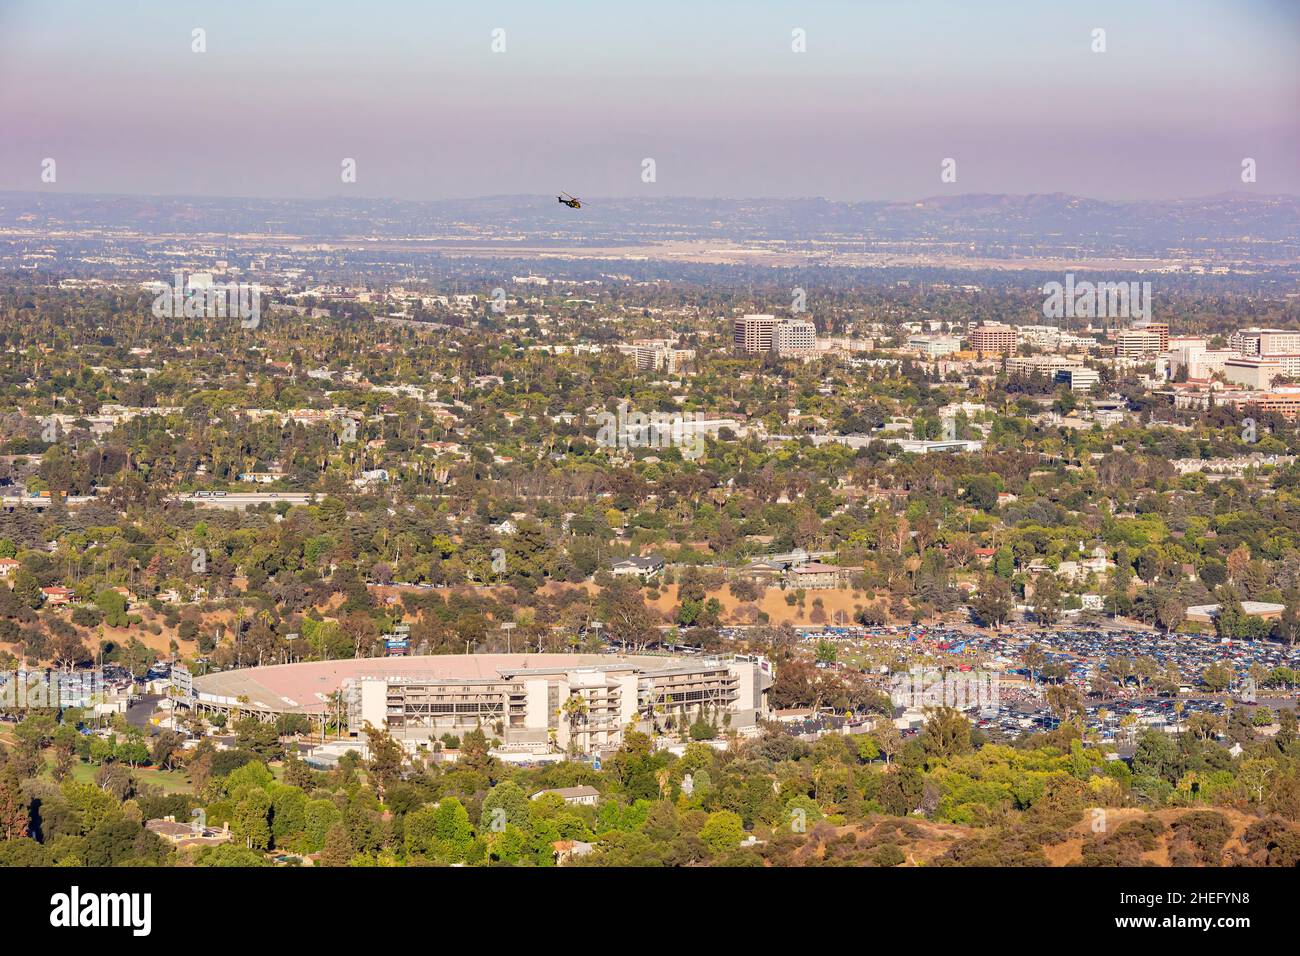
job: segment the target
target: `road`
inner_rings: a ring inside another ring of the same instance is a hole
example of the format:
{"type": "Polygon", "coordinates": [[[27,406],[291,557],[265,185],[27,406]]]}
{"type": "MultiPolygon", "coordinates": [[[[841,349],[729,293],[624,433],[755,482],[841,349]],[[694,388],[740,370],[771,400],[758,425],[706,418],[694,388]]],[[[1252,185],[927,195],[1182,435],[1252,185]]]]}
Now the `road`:
{"type": "Polygon", "coordinates": [[[198,498],[191,494],[178,496],[175,500],[185,503],[191,503],[198,507],[231,510],[238,510],[262,504],[276,504],[280,502],[286,502],[292,505],[310,504],[315,496],[311,494],[282,492],[232,492],[219,497],[202,496],[198,498]]]}
{"type": "MultiPolygon", "coordinates": [[[[0,499],[0,507],[7,511],[12,511],[17,508],[33,509],[43,511],[51,506],[51,499],[47,497],[39,497],[7,495],[0,499]]],[[[86,503],[95,500],[94,496],[65,496],[64,501],[65,506],[71,509],[79,508],[86,503]]]]}

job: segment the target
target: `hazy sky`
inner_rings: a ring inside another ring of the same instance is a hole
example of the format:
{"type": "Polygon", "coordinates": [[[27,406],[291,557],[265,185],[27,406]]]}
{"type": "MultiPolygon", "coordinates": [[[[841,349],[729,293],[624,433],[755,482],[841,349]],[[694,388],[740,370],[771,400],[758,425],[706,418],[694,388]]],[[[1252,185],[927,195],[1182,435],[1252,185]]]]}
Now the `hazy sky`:
{"type": "Polygon", "coordinates": [[[350,195],[420,199],[566,190],[585,196],[684,195],[911,199],[946,192],[1067,192],[1106,198],[1205,195],[1233,189],[1300,193],[1300,3],[1293,0],[1020,0],[798,0],[624,0],[529,2],[172,0],[0,0],[0,189],[311,197],[350,195]],[[957,183],[940,183],[940,163],[949,156],[957,161],[957,183]],[[1241,184],[1242,157],[1257,160],[1258,183],[1241,184]],[[57,183],[41,184],[41,160],[57,160],[57,183]],[[356,184],[339,180],[344,157],[357,160],[356,184]],[[192,53],[192,29],[206,29],[206,53],[192,53]],[[655,159],[657,182],[642,183],[642,159],[655,159]],[[1092,53],[1093,28],[1105,29],[1106,53],[1092,53]],[[791,51],[793,29],[806,30],[806,53],[791,51]],[[505,53],[491,51],[494,28],[505,29],[505,53]]]}

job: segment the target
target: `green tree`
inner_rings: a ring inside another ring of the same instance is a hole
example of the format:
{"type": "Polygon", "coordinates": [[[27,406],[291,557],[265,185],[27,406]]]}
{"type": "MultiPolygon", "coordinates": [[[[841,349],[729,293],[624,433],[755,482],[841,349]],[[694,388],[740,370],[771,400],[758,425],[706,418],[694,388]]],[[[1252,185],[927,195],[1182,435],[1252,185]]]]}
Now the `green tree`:
{"type": "Polygon", "coordinates": [[[1004,578],[989,574],[983,578],[976,593],[969,604],[981,623],[993,630],[997,630],[1009,619],[1014,603],[1009,583],[1004,578]]]}
{"type": "Polygon", "coordinates": [[[43,601],[41,587],[35,576],[25,568],[21,568],[14,574],[13,595],[25,608],[35,609],[40,607],[43,601]]]}
{"type": "Polygon", "coordinates": [[[249,849],[265,850],[269,848],[272,836],[269,817],[272,806],[272,799],[266,791],[258,787],[247,787],[236,805],[231,823],[231,832],[237,842],[241,842],[249,849]]]}
{"type": "Polygon", "coordinates": [[[364,725],[370,758],[367,764],[367,770],[371,775],[381,801],[391,785],[399,779],[405,760],[405,751],[401,744],[385,729],[377,729],[368,722],[364,725]]]}
{"type": "Polygon", "coordinates": [[[1040,624],[1051,627],[1059,620],[1062,604],[1062,592],[1058,581],[1054,573],[1048,571],[1039,575],[1034,584],[1033,605],[1035,616],[1040,624]]]}
{"type": "Polygon", "coordinates": [[[474,834],[467,809],[456,797],[444,797],[437,806],[435,817],[435,836],[448,859],[453,862],[464,862],[470,859],[474,845],[474,834]]]}
{"type": "Polygon", "coordinates": [[[462,803],[454,797],[445,797],[436,805],[427,805],[409,813],[406,818],[405,843],[408,854],[424,856],[446,863],[465,862],[470,858],[474,840],[474,835],[468,812],[462,803]]]}
{"type": "Polygon", "coordinates": [[[529,801],[521,788],[513,781],[504,781],[491,789],[483,800],[480,818],[480,829],[486,831],[499,832],[509,825],[513,825],[525,831],[529,825],[529,801]]]}
{"type": "Polygon", "coordinates": [[[1205,668],[1202,673],[1202,683],[1212,692],[1219,693],[1227,690],[1235,678],[1235,673],[1231,665],[1221,661],[1214,661],[1205,668]]]}
{"type": "Polygon", "coordinates": [[[1185,600],[1174,590],[1163,589],[1156,592],[1153,598],[1155,610],[1155,621],[1167,634],[1178,628],[1185,618],[1187,607],[1185,600]]]}
{"type": "Polygon", "coordinates": [[[948,706],[926,708],[926,719],[919,740],[926,754],[932,757],[946,758],[969,752],[972,746],[970,721],[958,709],[948,706]]]}
{"type": "Polygon", "coordinates": [[[744,838],[743,819],[737,814],[729,810],[720,810],[710,813],[700,831],[700,837],[711,854],[717,855],[736,848],[744,838]]]}
{"type": "Polygon", "coordinates": [[[110,627],[124,627],[128,625],[127,604],[125,597],[115,590],[107,589],[98,594],[95,599],[96,607],[104,614],[104,622],[110,627]]]}
{"type": "Polygon", "coordinates": [[[340,822],[331,825],[324,839],[324,845],[319,858],[319,864],[324,867],[338,867],[347,866],[353,855],[354,851],[345,826],[340,822]]]}
{"type": "Polygon", "coordinates": [[[284,751],[274,724],[260,721],[255,717],[250,716],[242,718],[235,723],[236,743],[237,748],[248,751],[267,761],[279,759],[284,751]]]}
{"type": "Polygon", "coordinates": [[[28,834],[30,820],[29,801],[23,793],[17,773],[9,766],[0,771],[0,839],[7,841],[25,838],[28,834]]]}

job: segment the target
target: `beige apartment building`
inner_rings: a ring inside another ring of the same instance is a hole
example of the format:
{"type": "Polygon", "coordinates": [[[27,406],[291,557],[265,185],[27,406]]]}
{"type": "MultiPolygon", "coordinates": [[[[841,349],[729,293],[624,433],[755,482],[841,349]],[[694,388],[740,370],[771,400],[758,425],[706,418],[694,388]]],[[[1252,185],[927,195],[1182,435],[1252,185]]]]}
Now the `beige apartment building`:
{"type": "Polygon", "coordinates": [[[1167,325],[1163,332],[1155,328],[1137,328],[1120,330],[1115,333],[1115,350],[1117,359],[1137,359],[1155,356],[1167,350],[1168,340],[1167,325]]]}
{"type": "Polygon", "coordinates": [[[986,323],[971,330],[967,335],[969,349],[978,353],[991,353],[1011,355],[1016,351],[1017,339],[1017,332],[1014,327],[998,323],[986,323]]]}
{"type": "Polygon", "coordinates": [[[733,326],[733,343],[737,351],[748,353],[763,353],[771,350],[776,327],[783,321],[771,314],[749,314],[735,320],[733,326]]]}

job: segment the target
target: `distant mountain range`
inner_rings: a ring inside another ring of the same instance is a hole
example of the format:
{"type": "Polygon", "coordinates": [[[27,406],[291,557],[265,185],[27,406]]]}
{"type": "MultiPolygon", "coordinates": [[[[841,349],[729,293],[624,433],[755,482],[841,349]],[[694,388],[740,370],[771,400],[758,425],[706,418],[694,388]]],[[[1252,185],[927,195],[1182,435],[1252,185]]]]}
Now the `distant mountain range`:
{"type": "Polygon", "coordinates": [[[970,194],[932,197],[911,202],[843,202],[823,200],[649,198],[640,199],[585,197],[582,210],[570,209],[548,196],[495,196],[472,199],[421,201],[357,199],[291,200],[123,196],[0,192],[0,229],[34,234],[99,229],[143,235],[223,235],[272,234],[321,241],[364,238],[441,240],[454,243],[501,242],[551,246],[612,246],[677,241],[807,245],[825,243],[830,250],[931,250],[996,257],[1067,256],[1219,259],[1236,262],[1294,263],[1300,259],[1300,196],[1235,193],[1179,200],[1106,201],[1061,194],[1027,195],[970,194]]]}

